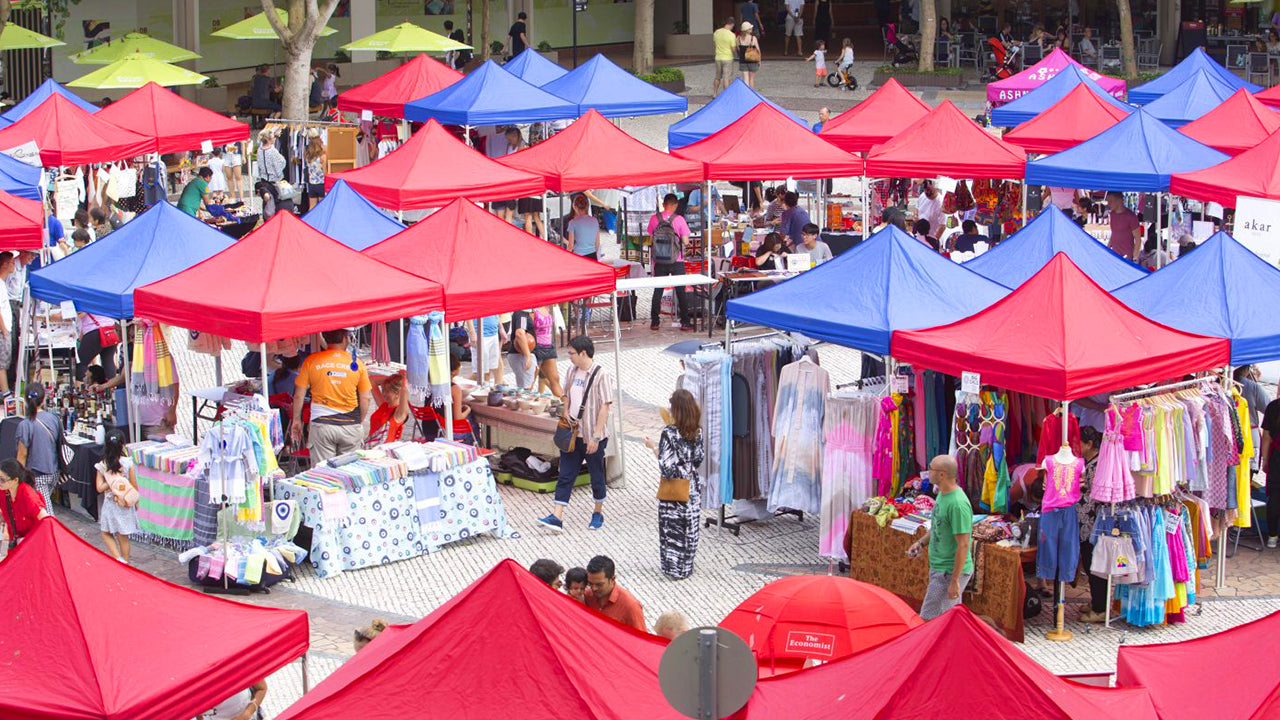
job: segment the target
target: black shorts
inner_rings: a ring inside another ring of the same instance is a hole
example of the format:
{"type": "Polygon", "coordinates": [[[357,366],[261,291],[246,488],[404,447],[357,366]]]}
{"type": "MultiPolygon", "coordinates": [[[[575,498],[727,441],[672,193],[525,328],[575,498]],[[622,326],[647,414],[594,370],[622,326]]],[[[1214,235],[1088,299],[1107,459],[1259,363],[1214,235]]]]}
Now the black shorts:
{"type": "Polygon", "coordinates": [[[514,209],[517,207],[517,201],[513,200],[506,201],[491,202],[491,208],[495,211],[499,210],[514,209]]]}
{"type": "Polygon", "coordinates": [[[540,364],[549,360],[555,360],[557,357],[557,350],[552,346],[536,346],[533,350],[533,354],[536,360],[540,364]]]}
{"type": "Polygon", "coordinates": [[[540,214],[543,210],[543,197],[530,197],[528,198],[520,198],[517,202],[517,211],[522,214],[527,213],[532,214],[536,213],[540,214]]]}

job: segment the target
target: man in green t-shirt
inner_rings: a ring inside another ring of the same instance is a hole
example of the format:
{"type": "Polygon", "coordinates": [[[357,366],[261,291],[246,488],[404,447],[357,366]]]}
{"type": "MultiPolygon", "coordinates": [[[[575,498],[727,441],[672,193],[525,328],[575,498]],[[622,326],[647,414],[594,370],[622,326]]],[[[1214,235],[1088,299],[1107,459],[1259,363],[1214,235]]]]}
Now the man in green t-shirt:
{"type": "Polygon", "coordinates": [[[198,170],[197,176],[190,181],[183,190],[177,204],[178,209],[194,217],[198,216],[197,211],[205,205],[205,197],[208,192],[209,182],[212,177],[212,170],[207,167],[203,167],[198,170]]]}
{"type": "Polygon", "coordinates": [[[918,555],[924,542],[928,541],[929,582],[920,612],[922,618],[928,621],[960,603],[962,592],[973,572],[973,563],[970,553],[973,518],[972,507],[964,491],[957,486],[957,463],[950,455],[938,455],[930,462],[929,481],[937,487],[937,499],[932,513],[930,530],[912,545],[909,554],[918,555]]]}

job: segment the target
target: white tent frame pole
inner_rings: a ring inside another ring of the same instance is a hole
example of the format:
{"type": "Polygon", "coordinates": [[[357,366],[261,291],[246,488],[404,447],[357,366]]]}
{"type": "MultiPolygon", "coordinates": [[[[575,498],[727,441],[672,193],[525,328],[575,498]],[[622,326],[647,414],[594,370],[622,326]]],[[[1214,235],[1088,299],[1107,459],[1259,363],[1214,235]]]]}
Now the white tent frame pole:
{"type": "Polygon", "coordinates": [[[1021,227],[1025,228],[1028,223],[1028,185],[1025,176],[1021,184],[1021,227]]]}
{"type": "Polygon", "coordinates": [[[269,398],[268,368],[266,342],[259,343],[260,357],[261,392],[265,400],[269,398]]]}
{"type": "Polygon", "coordinates": [[[626,443],[622,421],[623,411],[623,400],[621,388],[621,335],[618,306],[620,296],[616,289],[613,294],[615,301],[611,310],[613,318],[614,342],[615,402],[617,406],[615,417],[616,436],[618,444],[619,470],[619,479],[614,487],[619,490],[626,488],[626,468],[625,449],[626,443]]]}
{"type": "MultiPolygon", "coordinates": [[[[452,400],[452,373],[450,369],[449,375],[446,379],[447,389],[444,401],[446,412],[446,420],[445,437],[450,441],[454,440],[453,426],[454,422],[454,410],[452,400]]],[[[449,324],[442,320],[442,332],[447,342],[449,330],[449,324]]],[[[453,358],[449,358],[450,365],[453,358]]]]}
{"type": "Polygon", "coordinates": [[[132,377],[132,344],[128,338],[128,329],[132,322],[124,320],[123,325],[125,332],[121,341],[125,343],[125,371],[126,393],[126,414],[125,423],[129,429],[129,434],[133,441],[141,440],[140,433],[140,427],[136,422],[138,414],[136,410],[132,377]]]}

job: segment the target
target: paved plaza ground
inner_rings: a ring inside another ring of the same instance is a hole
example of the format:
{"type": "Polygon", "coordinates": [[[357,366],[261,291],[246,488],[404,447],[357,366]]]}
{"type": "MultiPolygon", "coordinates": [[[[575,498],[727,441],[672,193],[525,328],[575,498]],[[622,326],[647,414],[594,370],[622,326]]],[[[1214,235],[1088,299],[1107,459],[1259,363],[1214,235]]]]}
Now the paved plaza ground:
{"type": "MultiPolygon", "coordinates": [[[[617,562],[619,582],[642,600],[650,624],[662,611],[681,610],[694,625],[715,624],[739,602],[774,578],[794,573],[827,573],[833,569],[817,555],[817,518],[779,518],[744,526],[740,536],[709,530],[703,531],[692,578],[671,582],[660,572],[657,552],[656,461],[641,443],[660,428],[657,409],[665,404],[679,371],[678,357],[661,352],[666,345],[690,336],[669,330],[653,333],[644,322],[624,330],[620,385],[625,401],[624,427],[627,471],[624,488],[611,488],[602,531],[587,531],[590,496],[579,489],[568,511],[563,535],[542,531],[534,520],[551,509],[551,497],[502,486],[502,498],[517,538],[478,537],[446,547],[436,554],[321,580],[307,565],[294,583],[277,584],[270,594],[247,598],[249,603],[305,609],[311,618],[310,678],[312,685],[352,654],[352,631],[378,616],[393,622],[411,622],[428,613],[508,556],[525,565],[544,556],[567,566],[584,565],[592,555],[607,554],[617,562]]],[[[1118,643],[1168,642],[1220,631],[1280,609],[1280,550],[1255,551],[1241,546],[1239,553],[1227,563],[1227,587],[1213,588],[1213,572],[1202,572],[1202,601],[1183,626],[1108,631],[1076,622],[1087,585],[1072,590],[1067,617],[1076,639],[1068,643],[1051,643],[1042,637],[1050,622],[1049,608],[1028,622],[1025,650],[1054,672],[1112,671],[1118,643]]],[[[760,89],[781,104],[812,120],[823,103],[839,112],[868,94],[812,87],[812,64],[796,61],[767,62],[760,75],[760,89]]],[[[184,388],[213,386],[213,359],[187,352],[180,332],[169,339],[177,357],[184,388]]],[[[172,552],[135,545],[135,566],[184,586],[187,572],[172,552]]],[[[296,663],[272,676],[266,706],[268,717],[277,714],[301,694],[301,673],[296,663]]],[[[857,379],[858,351],[824,345],[818,353],[834,384],[857,379]]],[[[665,129],[673,117],[622,120],[622,128],[653,145],[665,148],[665,129]]],[[[685,66],[692,110],[705,101],[711,79],[711,64],[685,66]]],[[[942,91],[925,96],[931,104],[950,96],[969,115],[982,111],[981,91],[942,91]]],[[[59,518],[95,545],[102,546],[94,524],[74,512],[58,509],[59,518]]],[[[230,380],[237,371],[243,347],[239,343],[222,359],[230,380]]],[[[596,357],[609,372],[615,367],[611,343],[602,345],[596,357]]],[[[873,65],[865,62],[859,71],[864,89],[868,85],[873,65]]],[[[182,406],[178,418],[190,418],[189,406],[182,406]]],[[[641,318],[646,316],[647,300],[641,299],[641,318]]]]}

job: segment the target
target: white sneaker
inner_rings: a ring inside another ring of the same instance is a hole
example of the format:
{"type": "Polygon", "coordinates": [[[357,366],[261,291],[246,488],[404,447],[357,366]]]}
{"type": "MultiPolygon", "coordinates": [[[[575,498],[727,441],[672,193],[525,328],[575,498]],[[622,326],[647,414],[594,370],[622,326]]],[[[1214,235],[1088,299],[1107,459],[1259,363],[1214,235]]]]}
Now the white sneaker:
{"type": "Polygon", "coordinates": [[[1269,536],[1266,542],[1266,546],[1269,548],[1277,548],[1278,542],[1277,536],[1269,536]]]}

